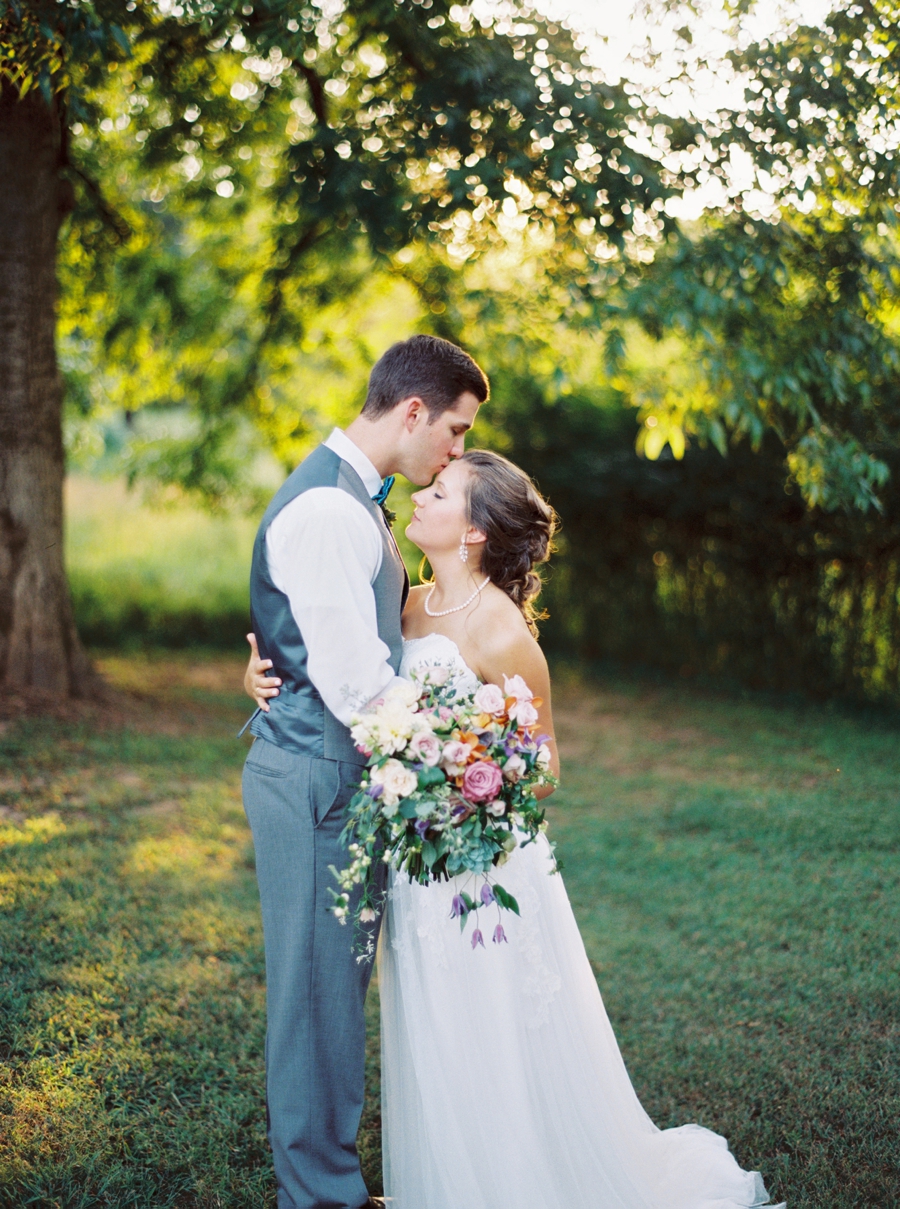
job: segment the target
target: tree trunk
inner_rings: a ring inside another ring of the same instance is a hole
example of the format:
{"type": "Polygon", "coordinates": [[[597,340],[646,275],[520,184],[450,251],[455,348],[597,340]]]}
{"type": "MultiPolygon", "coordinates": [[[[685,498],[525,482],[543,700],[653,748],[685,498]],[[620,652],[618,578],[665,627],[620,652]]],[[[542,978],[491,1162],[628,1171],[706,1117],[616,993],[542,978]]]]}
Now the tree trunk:
{"type": "Polygon", "coordinates": [[[67,183],[60,180],[59,114],[35,91],[20,99],[12,87],[0,91],[0,444],[0,688],[42,689],[61,699],[94,695],[99,685],[77,636],[64,567],[62,495],[64,464],[61,417],[62,394],[55,353],[56,243],[67,183]]]}

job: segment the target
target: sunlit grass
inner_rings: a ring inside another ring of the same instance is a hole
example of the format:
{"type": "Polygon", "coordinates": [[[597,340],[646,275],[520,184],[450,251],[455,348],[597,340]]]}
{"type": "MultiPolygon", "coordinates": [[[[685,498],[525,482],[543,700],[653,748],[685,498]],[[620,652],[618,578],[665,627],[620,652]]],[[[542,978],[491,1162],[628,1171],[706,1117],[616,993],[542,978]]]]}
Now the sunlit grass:
{"type": "MultiPolygon", "coordinates": [[[[776,707],[626,683],[593,689],[562,677],[556,694],[566,782],[552,809],[569,889],[599,982],[638,1091],[659,1125],[697,1120],[726,1134],[743,1165],[757,1167],[791,1207],[889,1206],[896,1200],[898,859],[900,750],[896,725],[809,708],[776,707]]],[[[252,846],[240,802],[239,660],[185,657],[107,657],[106,674],[134,696],[121,707],[65,723],[20,718],[0,732],[0,1205],[257,1207],[274,1204],[263,1104],[264,968],[252,846]]],[[[369,1013],[369,1093],[360,1145],[371,1188],[380,1188],[376,1002],[369,1013]]]]}
{"type": "Polygon", "coordinates": [[[147,506],[138,491],[129,492],[122,481],[69,477],[66,489],[67,523],[66,556],[77,619],[85,639],[104,646],[125,643],[204,644],[236,647],[241,641],[249,611],[248,579],[256,521],[240,515],[213,516],[188,506],[161,508],[147,506]]]}

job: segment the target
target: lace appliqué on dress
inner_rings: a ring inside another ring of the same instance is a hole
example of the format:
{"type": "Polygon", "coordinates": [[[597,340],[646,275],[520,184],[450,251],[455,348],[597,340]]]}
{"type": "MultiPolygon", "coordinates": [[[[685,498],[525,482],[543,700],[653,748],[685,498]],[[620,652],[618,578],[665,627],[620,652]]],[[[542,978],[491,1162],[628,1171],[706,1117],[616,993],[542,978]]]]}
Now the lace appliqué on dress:
{"type": "Polygon", "coordinates": [[[450,917],[450,898],[444,888],[451,883],[423,887],[411,882],[405,873],[398,873],[392,870],[390,874],[391,927],[390,942],[392,949],[399,954],[409,955],[414,952],[441,971],[448,968],[446,943],[460,942],[458,927],[450,917]]]}
{"type": "Polygon", "coordinates": [[[521,985],[521,993],[530,1002],[530,1010],[526,1022],[528,1028],[537,1029],[548,1022],[550,1006],[561,988],[561,978],[546,962],[539,923],[540,899],[531,886],[510,883],[510,891],[517,899],[521,914],[507,930],[530,968],[521,985]]]}

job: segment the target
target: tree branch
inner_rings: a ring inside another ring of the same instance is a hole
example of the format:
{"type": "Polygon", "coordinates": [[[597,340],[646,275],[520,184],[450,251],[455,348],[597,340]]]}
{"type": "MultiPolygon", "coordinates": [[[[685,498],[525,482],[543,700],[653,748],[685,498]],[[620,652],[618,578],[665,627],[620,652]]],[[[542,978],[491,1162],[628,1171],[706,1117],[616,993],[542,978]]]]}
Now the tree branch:
{"type": "Polygon", "coordinates": [[[315,222],[310,225],[293,245],[285,263],[277,269],[266,275],[271,285],[271,291],[264,305],[264,324],[249,356],[244,383],[244,390],[247,395],[252,394],[259,379],[262,355],[266,347],[272,339],[282,310],[283,298],[283,284],[291,275],[302,257],[318,240],[324,233],[319,223],[315,222]]]}
{"type": "Polygon", "coordinates": [[[309,88],[311,104],[318,123],[323,126],[327,125],[327,118],[325,94],[321,79],[312,67],[300,61],[295,60],[295,66],[305,79],[309,88]]]}
{"type": "Polygon", "coordinates": [[[67,168],[79,178],[86,188],[97,210],[105,224],[111,229],[119,243],[124,243],[133,235],[133,230],[129,223],[107,202],[95,181],[76,165],[69,161],[67,168]]]}
{"type": "Polygon", "coordinates": [[[272,292],[265,306],[266,316],[266,328],[261,343],[265,343],[279,315],[282,299],[282,285],[292,274],[302,257],[317,241],[323,232],[318,222],[313,222],[292,246],[285,264],[269,273],[269,277],[273,287],[272,292]]]}

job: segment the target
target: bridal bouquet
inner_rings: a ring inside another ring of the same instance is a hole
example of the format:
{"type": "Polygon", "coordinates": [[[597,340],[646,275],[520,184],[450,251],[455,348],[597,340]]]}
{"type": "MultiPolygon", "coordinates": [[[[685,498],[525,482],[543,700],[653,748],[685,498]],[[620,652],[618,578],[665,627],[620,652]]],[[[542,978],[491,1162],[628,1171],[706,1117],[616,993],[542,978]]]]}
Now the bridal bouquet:
{"type": "MultiPolygon", "coordinates": [[[[504,677],[504,688],[485,683],[469,694],[459,694],[450,682],[447,668],[420,668],[413,682],[392,689],[378,706],[352,718],[350,735],[369,760],[358,789],[346,808],[348,819],[342,836],[352,861],[341,873],[331,867],[341,892],[332,890],[334,914],[345,924],[350,914],[350,893],[357,885],[363,888],[352,918],[358,923],[373,922],[382,906],[376,893],[375,869],[380,860],[423,885],[468,873],[480,887],[473,895],[462,889],[453,899],[452,912],[464,932],[469,916],[490,905],[518,913],[518,903],[491,875],[520,843],[525,846],[546,830],[544,812],[532,791],[536,786],[554,784],[546,735],[537,735],[539,703],[520,676],[504,677]]],[[[501,922],[492,935],[496,944],[507,940],[501,922]]],[[[474,928],[472,947],[485,944],[480,928],[474,928]]],[[[362,957],[371,956],[371,940],[362,957]]]]}

